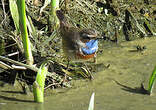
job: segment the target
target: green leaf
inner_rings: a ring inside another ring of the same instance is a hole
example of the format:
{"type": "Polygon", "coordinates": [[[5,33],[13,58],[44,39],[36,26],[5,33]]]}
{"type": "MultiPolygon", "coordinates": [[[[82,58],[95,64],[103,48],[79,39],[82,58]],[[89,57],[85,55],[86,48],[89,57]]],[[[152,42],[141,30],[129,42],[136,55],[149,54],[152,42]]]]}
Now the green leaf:
{"type": "Polygon", "coordinates": [[[156,66],[153,71],[151,76],[150,76],[148,88],[148,91],[151,95],[153,88],[156,77],[156,66]]]}
{"type": "Polygon", "coordinates": [[[9,4],[10,10],[14,23],[15,26],[17,31],[17,33],[18,35],[20,31],[19,30],[19,16],[18,12],[17,3],[16,4],[17,0],[9,0],[9,4]]]}
{"type": "Polygon", "coordinates": [[[47,71],[47,66],[46,68],[44,64],[42,64],[38,71],[36,78],[36,81],[42,90],[43,92],[44,88],[45,80],[47,73],[48,69],[47,71]]]}
{"type": "Polygon", "coordinates": [[[45,79],[48,72],[48,70],[46,66],[44,65],[46,64],[42,64],[39,69],[36,77],[36,81],[33,83],[33,87],[34,101],[37,102],[42,102],[40,103],[44,102],[44,91],[45,79]]]}

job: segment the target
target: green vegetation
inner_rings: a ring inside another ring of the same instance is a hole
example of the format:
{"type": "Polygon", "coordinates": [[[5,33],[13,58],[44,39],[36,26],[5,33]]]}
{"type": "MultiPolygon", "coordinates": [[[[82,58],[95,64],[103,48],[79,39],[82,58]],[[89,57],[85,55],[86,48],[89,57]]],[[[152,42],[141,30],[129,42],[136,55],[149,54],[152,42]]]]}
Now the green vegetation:
{"type": "Polygon", "coordinates": [[[20,31],[19,26],[19,15],[16,1],[18,0],[9,0],[9,4],[10,10],[14,23],[17,33],[18,35],[20,31]]]}
{"type": "Polygon", "coordinates": [[[57,28],[59,25],[59,21],[56,15],[56,10],[60,9],[59,8],[59,0],[51,0],[51,15],[53,19],[53,21],[52,22],[56,24],[54,26],[57,28]]]}
{"type": "Polygon", "coordinates": [[[152,94],[152,92],[154,85],[156,77],[156,67],[155,67],[149,79],[148,90],[149,94],[152,94]]]}
{"type": "MultiPolygon", "coordinates": [[[[28,35],[26,23],[26,19],[25,4],[25,0],[17,0],[17,4],[19,16],[19,26],[22,38],[23,46],[26,59],[27,64],[32,65],[34,61],[33,62],[33,58],[31,50],[31,45],[28,35]]],[[[17,27],[18,29],[18,26],[17,27]]]]}
{"type": "Polygon", "coordinates": [[[33,88],[34,100],[35,102],[39,102],[43,103],[44,101],[44,90],[45,80],[47,73],[47,66],[46,68],[45,64],[42,64],[38,71],[36,78],[36,80],[33,84],[33,88]]]}

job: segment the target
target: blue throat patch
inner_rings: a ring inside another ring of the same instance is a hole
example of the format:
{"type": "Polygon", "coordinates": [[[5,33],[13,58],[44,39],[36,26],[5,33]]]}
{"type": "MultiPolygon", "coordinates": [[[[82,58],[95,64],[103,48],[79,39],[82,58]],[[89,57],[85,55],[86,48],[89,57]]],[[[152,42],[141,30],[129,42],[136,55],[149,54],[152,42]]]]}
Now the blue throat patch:
{"type": "Polygon", "coordinates": [[[90,40],[90,41],[86,43],[87,48],[82,48],[83,53],[89,55],[95,53],[98,49],[98,40],[90,40]]]}

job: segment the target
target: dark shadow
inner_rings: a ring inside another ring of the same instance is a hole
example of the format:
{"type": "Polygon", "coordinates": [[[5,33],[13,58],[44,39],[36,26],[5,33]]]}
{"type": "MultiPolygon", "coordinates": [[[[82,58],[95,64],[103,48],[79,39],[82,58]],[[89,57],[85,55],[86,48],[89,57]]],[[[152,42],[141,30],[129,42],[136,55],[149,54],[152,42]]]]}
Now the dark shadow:
{"type": "Polygon", "coordinates": [[[0,98],[4,100],[16,101],[23,102],[31,102],[31,103],[35,101],[28,100],[24,100],[11,97],[7,97],[2,95],[0,95],[0,98]]]}
{"type": "Polygon", "coordinates": [[[0,91],[3,92],[7,93],[20,94],[26,94],[24,92],[18,91],[0,91]]]}
{"type": "Polygon", "coordinates": [[[137,50],[129,50],[129,52],[140,52],[137,50]]]}
{"type": "Polygon", "coordinates": [[[142,82],[140,87],[134,87],[136,88],[129,87],[118,82],[119,81],[114,80],[112,81],[115,81],[116,84],[122,87],[122,90],[127,91],[133,93],[141,94],[148,95],[150,94],[148,92],[144,87],[143,85],[142,82]]]}

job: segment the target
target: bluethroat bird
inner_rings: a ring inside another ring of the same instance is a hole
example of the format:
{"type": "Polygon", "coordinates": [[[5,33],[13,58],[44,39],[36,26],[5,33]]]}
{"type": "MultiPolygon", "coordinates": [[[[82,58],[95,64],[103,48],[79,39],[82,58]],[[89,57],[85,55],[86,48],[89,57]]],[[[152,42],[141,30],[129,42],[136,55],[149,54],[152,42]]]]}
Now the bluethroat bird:
{"type": "Polygon", "coordinates": [[[96,53],[98,49],[98,45],[97,34],[98,34],[96,30],[92,29],[83,29],[81,30],[78,28],[73,27],[68,24],[66,19],[62,11],[57,9],[56,14],[60,22],[60,33],[62,37],[62,41],[63,51],[67,57],[73,61],[87,60],[93,57],[95,62],[96,53]]]}

